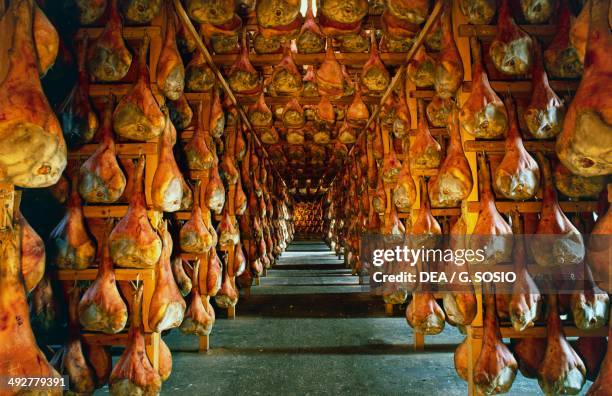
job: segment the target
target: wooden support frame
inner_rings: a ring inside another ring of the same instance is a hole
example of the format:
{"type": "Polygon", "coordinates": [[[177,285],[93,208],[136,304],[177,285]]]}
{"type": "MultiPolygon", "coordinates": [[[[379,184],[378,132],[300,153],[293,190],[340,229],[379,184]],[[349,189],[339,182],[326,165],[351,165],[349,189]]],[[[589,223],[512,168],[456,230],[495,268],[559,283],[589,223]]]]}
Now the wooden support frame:
{"type": "MultiPolygon", "coordinates": [[[[143,282],[143,293],[142,316],[143,326],[145,333],[145,338],[147,354],[153,365],[156,370],[159,366],[159,348],[160,334],[152,331],[149,325],[149,312],[150,304],[155,288],[155,284],[156,276],[154,268],[148,269],[138,269],[114,268],[116,281],[134,281],[138,280],[143,282]]],[[[58,270],[52,273],[55,279],[62,281],[91,281],[95,279],[98,272],[97,267],[83,270],[58,270]]],[[[85,332],[81,335],[89,343],[99,345],[125,345],[127,341],[127,333],[123,333],[112,335],[97,333],[89,333],[85,332]]]]}

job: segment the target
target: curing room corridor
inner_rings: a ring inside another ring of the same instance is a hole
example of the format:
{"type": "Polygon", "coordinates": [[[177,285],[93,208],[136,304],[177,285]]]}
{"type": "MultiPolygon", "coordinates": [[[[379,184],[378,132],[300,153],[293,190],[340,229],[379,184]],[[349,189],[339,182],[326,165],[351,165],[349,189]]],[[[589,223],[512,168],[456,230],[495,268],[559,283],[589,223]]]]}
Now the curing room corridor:
{"type": "MultiPolygon", "coordinates": [[[[385,316],[383,300],[370,294],[368,285],[359,285],[358,277],[354,276],[322,241],[298,241],[290,244],[277,263],[262,279],[260,286],[253,286],[249,297],[240,296],[235,319],[229,321],[220,309],[210,340],[210,351],[197,353],[198,339],[175,330],[163,337],[172,350],[175,374],[165,383],[161,394],[180,392],[222,395],[251,394],[273,395],[302,394],[369,394],[466,395],[467,385],[457,377],[453,364],[453,351],[463,337],[449,324],[441,335],[426,338],[426,350],[421,352],[413,352],[413,332],[406,322],[403,310],[396,309],[394,317],[385,316]]],[[[537,382],[518,376],[510,395],[538,395],[537,382]]]]}

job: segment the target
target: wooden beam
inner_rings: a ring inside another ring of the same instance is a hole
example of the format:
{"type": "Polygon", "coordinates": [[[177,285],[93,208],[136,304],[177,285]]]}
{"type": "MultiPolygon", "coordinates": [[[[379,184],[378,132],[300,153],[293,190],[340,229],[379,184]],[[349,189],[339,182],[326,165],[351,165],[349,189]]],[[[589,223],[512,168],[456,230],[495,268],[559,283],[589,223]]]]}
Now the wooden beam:
{"type": "MultiPolygon", "coordinates": [[[[494,37],[497,32],[497,25],[480,25],[462,24],[458,26],[458,32],[460,37],[494,37]]],[[[520,25],[521,28],[531,36],[552,36],[557,32],[557,25],[520,25]]]]}
{"type": "MultiPolygon", "coordinates": [[[[542,209],[542,201],[537,201],[515,202],[509,201],[496,201],[495,204],[499,212],[504,213],[510,213],[517,210],[521,213],[540,213],[542,209]]],[[[596,201],[561,201],[559,204],[563,212],[593,212],[597,210],[598,202],[596,201]]],[[[468,212],[475,213],[479,212],[480,206],[480,202],[468,202],[468,212]]]]}
{"type": "MultiPolygon", "coordinates": [[[[363,66],[370,58],[370,53],[344,53],[338,52],[334,54],[339,63],[348,66],[363,66]]],[[[250,53],[249,58],[250,62],[255,66],[268,66],[278,64],[282,58],[282,54],[262,54],[250,53]]],[[[303,54],[297,53],[293,55],[294,60],[297,65],[318,65],[324,62],[325,56],[325,52],[313,54],[303,54]]],[[[405,61],[406,57],[406,53],[387,53],[381,52],[379,56],[386,66],[401,66],[405,61]]],[[[239,54],[229,54],[227,55],[213,55],[212,57],[216,65],[230,66],[239,58],[239,54]]]]}

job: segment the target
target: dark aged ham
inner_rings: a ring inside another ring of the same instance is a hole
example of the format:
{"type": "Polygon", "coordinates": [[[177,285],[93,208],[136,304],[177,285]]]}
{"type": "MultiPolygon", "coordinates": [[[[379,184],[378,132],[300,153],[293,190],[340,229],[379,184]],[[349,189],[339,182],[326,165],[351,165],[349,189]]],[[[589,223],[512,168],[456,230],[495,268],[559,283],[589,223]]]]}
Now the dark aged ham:
{"type": "Polygon", "coordinates": [[[468,98],[461,108],[460,118],[459,118],[462,130],[478,138],[497,138],[502,136],[506,133],[508,126],[508,116],[504,105],[500,99],[490,86],[487,75],[482,63],[480,43],[477,38],[471,38],[470,43],[473,59],[472,90],[468,98]]]}
{"type": "Polygon", "coordinates": [[[528,73],[532,64],[532,59],[533,43],[531,37],[518,26],[511,15],[509,0],[502,0],[502,2],[498,17],[497,32],[494,40],[489,48],[489,54],[493,64],[499,72],[509,75],[519,75],[528,73]]]}
{"type": "Polygon", "coordinates": [[[550,18],[555,7],[555,1],[549,0],[520,0],[520,7],[523,15],[528,23],[535,24],[544,24],[550,18]]]}
{"type": "Polygon", "coordinates": [[[109,237],[110,254],[113,262],[120,267],[135,268],[152,268],[158,261],[161,253],[162,243],[157,233],[153,228],[147,215],[147,210],[145,202],[145,195],[143,190],[144,156],[140,156],[136,166],[134,184],[134,191],[131,196],[127,213],[115,226],[109,237]]]}
{"type": "Polygon", "coordinates": [[[178,130],[185,130],[189,125],[190,127],[193,115],[193,112],[184,94],[181,94],[177,101],[168,100],[167,105],[170,114],[170,118],[172,122],[178,130]]]}
{"type": "MultiPolygon", "coordinates": [[[[31,327],[26,294],[24,289],[18,244],[18,235],[12,229],[0,230],[0,255],[3,264],[0,271],[0,310],[5,313],[5,318],[3,325],[0,329],[0,372],[21,377],[58,377],[59,375],[49,363],[37,344],[31,327]]],[[[63,394],[61,389],[48,393],[54,396],[63,394]]],[[[14,393],[9,392],[9,394],[19,394],[19,389],[13,389],[14,393]]]]}
{"type": "Polygon", "coordinates": [[[97,131],[99,126],[99,122],[89,97],[89,76],[86,66],[86,58],[88,41],[88,37],[84,36],[77,44],[77,50],[78,70],[77,83],[70,94],[63,103],[59,114],[61,119],[63,133],[70,147],[77,147],[92,140],[97,131]]]}
{"type": "Polygon", "coordinates": [[[80,199],[77,189],[77,177],[75,174],[72,178],[71,192],[66,214],[62,220],[56,227],[51,234],[56,250],[55,264],[62,269],[84,269],[89,267],[95,258],[96,248],[87,230],[80,199]]]}
{"type": "Polygon", "coordinates": [[[576,78],[580,77],[583,71],[583,65],[577,51],[570,42],[570,21],[571,15],[568,3],[568,0],[562,0],[560,4],[560,8],[557,14],[557,27],[555,35],[543,54],[545,66],[548,73],[552,76],[558,78],[576,78]]]}
{"type": "Polygon", "coordinates": [[[104,112],[102,130],[102,140],[98,145],[95,152],[81,165],[79,172],[79,182],[78,189],[81,196],[87,203],[112,203],[117,201],[122,195],[126,186],[126,178],[121,169],[117,160],[115,146],[112,129],[112,113],[114,102],[112,97],[107,99],[107,101],[104,112]]]}
{"type": "Polygon", "coordinates": [[[107,7],[108,0],[75,0],[75,6],[77,7],[78,17],[80,24],[85,25],[89,25],[97,21],[104,13],[107,7]]]}
{"type": "Polygon", "coordinates": [[[176,37],[175,21],[176,17],[174,13],[174,8],[168,4],[166,11],[166,17],[167,23],[164,44],[158,60],[156,76],[157,76],[157,84],[168,99],[173,100],[179,99],[183,92],[185,84],[185,69],[177,46],[176,37]]]}
{"type": "Polygon", "coordinates": [[[110,0],[110,11],[109,18],[102,33],[90,47],[88,51],[88,62],[89,72],[95,80],[103,82],[113,82],[118,81],[124,78],[130,68],[132,61],[132,55],[126,47],[122,34],[123,28],[117,5],[118,0],[110,0]]]}
{"type": "Polygon", "coordinates": [[[609,55],[612,50],[612,37],[608,21],[609,0],[591,0],[592,5],[591,14],[591,20],[584,63],[585,67],[583,77],[565,116],[562,133],[558,136],[556,150],[559,158],[571,172],[583,176],[592,176],[612,174],[612,115],[610,103],[610,96],[607,91],[612,84],[612,63],[609,55]]]}
{"type": "Polygon", "coordinates": [[[159,136],[165,128],[165,117],[151,89],[149,74],[147,63],[147,52],[150,40],[146,34],[139,50],[138,67],[138,80],[132,87],[129,93],[121,98],[114,111],[113,116],[113,127],[116,134],[122,138],[139,141],[147,141],[159,136]]]}
{"type": "Polygon", "coordinates": [[[497,166],[493,176],[493,183],[494,189],[498,196],[517,201],[530,199],[534,197],[539,187],[540,174],[538,164],[524,147],[518,125],[518,117],[513,98],[509,96],[505,100],[505,105],[510,123],[506,140],[505,153],[500,164],[497,166]]]}
{"type": "Polygon", "coordinates": [[[154,17],[158,14],[161,8],[162,0],[121,0],[121,9],[122,13],[128,22],[136,24],[146,24],[152,21],[154,17]]]}
{"type": "Polygon", "coordinates": [[[591,381],[596,381],[600,369],[605,357],[608,344],[606,337],[579,337],[572,345],[584,364],[586,369],[586,378],[591,381]]]}
{"type": "Polygon", "coordinates": [[[0,29],[3,33],[0,47],[0,112],[0,181],[27,188],[47,187],[57,182],[66,165],[67,158],[66,147],[59,122],[51,109],[43,91],[38,76],[38,58],[33,37],[34,9],[32,0],[13,1],[0,22],[0,29]]]}
{"type": "Polygon", "coordinates": [[[429,179],[429,196],[433,207],[457,207],[471,192],[473,185],[472,173],[467,159],[463,150],[459,128],[459,124],[458,109],[454,106],[448,121],[448,131],[450,139],[446,154],[437,174],[429,179]]]}

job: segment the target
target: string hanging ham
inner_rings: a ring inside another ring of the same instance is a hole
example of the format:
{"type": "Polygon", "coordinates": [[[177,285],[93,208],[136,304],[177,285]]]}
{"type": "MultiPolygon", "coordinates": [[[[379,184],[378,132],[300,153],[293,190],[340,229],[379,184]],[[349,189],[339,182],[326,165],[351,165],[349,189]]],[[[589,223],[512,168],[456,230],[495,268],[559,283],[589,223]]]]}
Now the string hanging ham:
{"type": "Polygon", "coordinates": [[[577,78],[581,76],[583,71],[583,64],[576,49],[570,42],[570,23],[571,15],[569,7],[568,0],[561,0],[557,18],[557,27],[555,35],[543,54],[546,69],[551,76],[558,78],[577,78]]]}
{"type": "Polygon", "coordinates": [[[126,396],[135,394],[152,395],[160,394],[161,386],[161,378],[158,371],[154,369],[146,353],[145,346],[145,340],[143,332],[142,315],[142,303],[143,287],[141,283],[134,293],[130,311],[131,324],[128,335],[128,342],[121,356],[112,371],[109,381],[109,389],[112,396],[126,396]]]}
{"type": "Polygon", "coordinates": [[[70,148],[76,147],[92,140],[98,129],[99,125],[98,118],[92,106],[89,96],[89,75],[86,68],[87,48],[89,40],[85,35],[77,44],[77,57],[78,71],[77,82],[70,94],[61,105],[59,115],[61,119],[63,133],[70,148]]]}
{"type": "MultiPolygon", "coordinates": [[[[214,87],[216,79],[214,73],[206,61],[202,52],[198,48],[191,58],[185,69],[185,88],[191,92],[208,92],[214,87]]],[[[229,77],[232,73],[230,72],[228,78],[231,85],[231,80],[229,77]]]]}
{"type": "Polygon", "coordinates": [[[342,73],[342,69],[335,56],[333,48],[330,41],[328,39],[326,54],[323,62],[315,72],[318,91],[321,97],[327,96],[334,97],[340,97],[343,93],[344,78],[342,73]]]}
{"type": "Polygon", "coordinates": [[[546,267],[551,267],[562,265],[566,266],[580,263],[584,259],[585,251],[583,239],[581,234],[565,215],[560,208],[557,198],[557,194],[553,184],[550,163],[542,153],[538,151],[537,156],[543,178],[543,196],[542,209],[536,233],[541,235],[537,240],[530,244],[530,249],[536,264],[546,267]]]}
{"type": "Polygon", "coordinates": [[[171,261],[171,266],[175,281],[183,297],[187,296],[191,292],[192,288],[192,282],[190,278],[187,274],[184,267],[185,265],[189,265],[187,261],[182,259],[180,256],[176,256],[171,261]]]}
{"type": "MultiPolygon", "coordinates": [[[[209,336],[215,321],[215,312],[209,301],[210,297],[206,293],[205,289],[202,293],[199,288],[199,284],[198,280],[200,275],[200,261],[196,260],[193,269],[193,279],[192,283],[194,286],[191,293],[191,302],[185,314],[185,317],[180,327],[181,332],[188,334],[193,334],[199,336],[209,336]]],[[[206,276],[207,270],[206,262],[202,269],[206,276]]]]}
{"type": "Polygon", "coordinates": [[[283,57],[278,64],[274,66],[272,74],[266,82],[266,86],[269,94],[273,96],[282,95],[299,95],[303,88],[302,77],[293,59],[293,53],[289,45],[285,45],[283,51],[283,57]]]}
{"type": "Polygon", "coordinates": [[[538,164],[524,148],[518,125],[517,113],[513,98],[509,96],[505,100],[505,105],[510,123],[505,144],[505,153],[500,164],[496,168],[493,180],[494,190],[499,196],[517,201],[530,199],[534,197],[538,189],[539,185],[540,174],[538,164]]]}
{"type": "Polygon", "coordinates": [[[208,170],[214,165],[214,156],[209,147],[207,142],[213,142],[207,131],[203,122],[203,106],[201,101],[198,107],[198,124],[194,132],[192,139],[184,147],[186,161],[189,169],[192,170],[208,170]]]}
{"type": "Polygon", "coordinates": [[[48,102],[42,89],[38,75],[37,55],[32,31],[34,9],[32,0],[13,1],[0,20],[0,30],[5,32],[0,51],[0,127],[0,180],[21,187],[28,188],[47,187],[57,182],[66,166],[67,158],[66,146],[60,125],[48,102]]]}
{"type": "Polygon", "coordinates": [[[432,136],[425,117],[425,108],[423,100],[419,99],[417,103],[418,119],[418,124],[416,134],[411,146],[410,158],[412,169],[426,169],[437,168],[440,164],[442,154],[440,145],[432,136]]]}
{"type": "Polygon", "coordinates": [[[609,322],[610,303],[608,294],[602,290],[594,283],[591,272],[588,266],[585,266],[584,273],[584,280],[581,285],[577,282],[577,288],[572,294],[570,298],[573,319],[575,324],[579,329],[590,330],[600,328],[609,322]]]}
{"type": "Polygon", "coordinates": [[[434,85],[435,65],[436,67],[435,61],[427,52],[424,46],[420,46],[414,56],[408,64],[406,72],[409,79],[416,87],[425,88],[433,86],[434,85]]]}
{"type": "Polygon", "coordinates": [[[87,203],[112,203],[117,201],[122,195],[126,186],[126,178],[119,166],[116,155],[115,143],[112,134],[112,112],[114,104],[114,98],[110,96],[107,100],[102,127],[102,140],[99,144],[96,150],[88,160],[84,162],[79,171],[79,182],[78,189],[80,194],[87,203]]]}
{"type": "Polygon", "coordinates": [[[434,81],[434,85],[437,95],[443,98],[449,98],[455,95],[461,86],[463,79],[463,64],[453,36],[451,13],[451,2],[446,0],[443,13],[441,17],[442,45],[435,67],[434,81]]]}
{"type": "Polygon", "coordinates": [[[571,172],[583,176],[591,176],[606,175],[612,173],[612,164],[610,148],[612,144],[612,116],[610,112],[609,97],[607,89],[612,83],[612,64],[608,60],[612,47],[612,38],[607,17],[610,4],[609,0],[591,0],[591,20],[586,50],[584,74],[577,91],[567,111],[563,125],[563,129],[557,140],[556,151],[559,158],[571,172]]]}
{"type": "Polygon", "coordinates": [[[198,180],[195,186],[195,197],[191,215],[188,221],[184,223],[180,230],[180,233],[179,237],[181,250],[188,253],[203,254],[207,252],[212,246],[213,238],[204,222],[201,209],[199,203],[199,195],[200,189],[198,180]]]}
{"type": "Polygon", "coordinates": [[[175,19],[174,8],[167,2],[166,11],[166,30],[164,44],[158,60],[156,73],[158,86],[166,97],[171,100],[177,100],[182,95],[185,85],[185,69],[180,54],[179,54],[176,40],[175,19]]]}
{"type": "Polygon", "coordinates": [[[109,18],[102,33],[88,50],[88,63],[89,72],[95,80],[102,82],[115,82],[124,78],[129,70],[132,62],[132,55],[126,47],[122,34],[123,28],[117,5],[118,0],[110,0],[110,9],[109,18]]]}
{"type": "Polygon", "coordinates": [[[498,138],[505,134],[509,124],[506,110],[501,100],[490,86],[487,75],[483,67],[481,55],[480,42],[475,38],[471,38],[470,45],[472,50],[473,64],[473,72],[472,91],[469,97],[462,107],[459,119],[462,130],[478,138],[498,138]]]}
{"type": "Polygon", "coordinates": [[[497,32],[494,40],[489,47],[489,53],[492,63],[499,72],[509,75],[519,75],[528,73],[532,64],[533,43],[531,37],[518,26],[511,15],[509,0],[502,0],[498,18],[497,32]]]}
{"type": "Polygon", "coordinates": [[[170,262],[170,257],[172,250],[172,239],[167,229],[167,222],[164,221],[159,230],[162,238],[162,250],[161,255],[156,267],[156,285],[149,306],[149,325],[153,331],[158,332],[174,328],[179,326],[183,320],[186,308],[186,304],[181,295],[173,278],[170,262]]]}
{"type": "MultiPolygon", "coordinates": [[[[315,21],[312,4],[312,0],[308,0],[304,23],[303,23],[296,41],[297,48],[299,53],[310,54],[324,52],[326,39],[317,23],[315,21]]],[[[325,4],[329,4],[328,0],[325,4]]]]}
{"type": "Polygon", "coordinates": [[[463,150],[459,128],[459,111],[454,105],[448,123],[448,131],[450,140],[445,157],[439,169],[437,174],[430,178],[429,183],[429,197],[433,207],[457,207],[461,201],[467,198],[471,192],[473,185],[472,173],[467,159],[463,150]]]}
{"type": "Polygon", "coordinates": [[[364,65],[361,74],[361,83],[366,90],[374,94],[380,94],[384,92],[391,80],[389,73],[379,57],[377,44],[375,40],[374,31],[371,31],[370,35],[371,41],[370,52],[370,56],[368,60],[364,65]]]}
{"type": "Polygon", "coordinates": [[[129,206],[126,215],[116,224],[109,237],[110,254],[113,262],[120,267],[135,268],[152,268],[160,258],[162,247],[162,242],[150,222],[147,213],[143,188],[144,156],[140,156],[135,169],[134,191],[130,198],[129,206]]]}
{"type": "Polygon", "coordinates": [[[95,258],[96,248],[88,233],[85,223],[81,202],[77,189],[77,177],[76,174],[72,176],[71,191],[67,211],[65,216],[51,233],[51,238],[56,249],[55,264],[61,269],[84,269],[89,267],[95,258]]]}
{"type": "Polygon", "coordinates": [[[115,108],[113,115],[113,125],[115,133],[122,138],[139,141],[145,141],[150,140],[158,136],[163,132],[165,125],[165,118],[151,89],[146,56],[150,41],[149,35],[145,35],[139,50],[138,67],[138,79],[126,96],[123,96],[115,108]]]}
{"type": "Polygon", "coordinates": [[[241,47],[239,56],[231,67],[227,75],[228,77],[228,82],[233,92],[240,95],[247,95],[251,96],[256,94],[262,92],[262,88],[259,73],[252,65],[249,59],[249,51],[246,28],[242,33],[241,47]]]}

